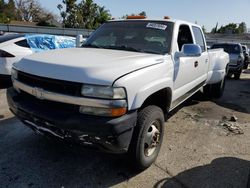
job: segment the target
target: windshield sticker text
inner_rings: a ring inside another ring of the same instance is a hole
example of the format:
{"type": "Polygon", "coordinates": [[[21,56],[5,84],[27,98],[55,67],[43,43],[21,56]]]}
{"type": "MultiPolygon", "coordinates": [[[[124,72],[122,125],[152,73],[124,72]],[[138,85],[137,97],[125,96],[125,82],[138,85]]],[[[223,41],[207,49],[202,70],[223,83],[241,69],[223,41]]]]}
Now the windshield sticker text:
{"type": "Polygon", "coordinates": [[[146,27],[148,28],[152,28],[162,30],[166,30],[167,26],[167,25],[160,24],[154,23],[148,23],[146,27]]]}

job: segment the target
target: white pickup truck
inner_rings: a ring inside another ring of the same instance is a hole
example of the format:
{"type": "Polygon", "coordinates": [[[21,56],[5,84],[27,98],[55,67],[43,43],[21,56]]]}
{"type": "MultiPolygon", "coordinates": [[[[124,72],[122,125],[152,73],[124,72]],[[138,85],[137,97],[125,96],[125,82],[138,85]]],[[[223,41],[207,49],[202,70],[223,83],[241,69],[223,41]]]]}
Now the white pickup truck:
{"type": "Polygon", "coordinates": [[[12,71],[13,88],[8,89],[7,94],[8,101],[11,111],[25,124],[36,132],[66,141],[79,143],[84,146],[115,153],[124,153],[128,152],[137,166],[142,169],[149,167],[155,160],[159,152],[163,138],[164,130],[165,115],[176,107],[200,89],[212,97],[220,97],[223,93],[225,82],[226,68],[230,57],[221,49],[207,51],[204,35],[200,26],[179,20],[167,19],[157,20],[134,18],[130,19],[107,22],[93,33],[81,48],[56,50],[30,56],[23,59],[15,65],[12,71]]]}

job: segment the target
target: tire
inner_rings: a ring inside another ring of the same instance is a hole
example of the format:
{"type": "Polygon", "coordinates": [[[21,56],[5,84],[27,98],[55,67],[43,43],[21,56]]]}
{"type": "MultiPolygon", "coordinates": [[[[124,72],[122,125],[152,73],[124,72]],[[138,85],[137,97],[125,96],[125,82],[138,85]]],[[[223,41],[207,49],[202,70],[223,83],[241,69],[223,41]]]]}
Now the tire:
{"type": "Polygon", "coordinates": [[[248,67],[248,63],[245,63],[243,69],[247,69],[248,67]]]}
{"type": "Polygon", "coordinates": [[[203,87],[203,92],[206,97],[213,98],[221,98],[223,96],[225,85],[226,80],[225,78],[218,83],[214,84],[210,84],[203,87]]]}
{"type": "Polygon", "coordinates": [[[137,122],[129,150],[129,153],[131,158],[137,169],[142,170],[143,170],[149,167],[156,159],[160,150],[161,145],[162,143],[164,132],[164,116],[163,112],[159,107],[155,106],[148,106],[139,112],[137,122]]]}
{"type": "Polygon", "coordinates": [[[234,79],[236,80],[240,79],[241,72],[236,72],[238,73],[234,73],[234,79]]]}
{"type": "Polygon", "coordinates": [[[219,82],[220,83],[212,84],[211,89],[213,98],[220,98],[222,97],[224,92],[226,79],[224,77],[224,79],[219,82]]]}
{"type": "Polygon", "coordinates": [[[226,78],[230,78],[229,79],[232,77],[232,73],[227,73],[226,78]]]}

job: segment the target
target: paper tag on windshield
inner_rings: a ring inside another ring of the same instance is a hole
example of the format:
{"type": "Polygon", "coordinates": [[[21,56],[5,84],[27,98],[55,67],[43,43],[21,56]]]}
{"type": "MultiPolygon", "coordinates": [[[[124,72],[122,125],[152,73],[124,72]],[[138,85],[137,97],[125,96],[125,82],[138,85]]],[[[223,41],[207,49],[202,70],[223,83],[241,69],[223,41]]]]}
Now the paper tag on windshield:
{"type": "Polygon", "coordinates": [[[148,28],[152,28],[162,30],[166,30],[167,26],[167,25],[160,24],[154,23],[148,23],[146,27],[148,28]]]}

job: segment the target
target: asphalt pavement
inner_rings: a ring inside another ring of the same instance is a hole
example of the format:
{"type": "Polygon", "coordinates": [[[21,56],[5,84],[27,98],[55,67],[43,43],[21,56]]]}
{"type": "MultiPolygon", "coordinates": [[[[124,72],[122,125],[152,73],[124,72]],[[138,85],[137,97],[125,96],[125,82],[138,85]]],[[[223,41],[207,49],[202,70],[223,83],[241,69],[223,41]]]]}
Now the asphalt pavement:
{"type": "Polygon", "coordinates": [[[66,187],[140,187],[193,188],[219,188],[223,187],[250,188],[250,91],[250,72],[248,69],[242,76],[240,80],[229,79],[227,82],[224,95],[221,99],[210,101],[202,97],[200,93],[193,97],[179,108],[170,114],[166,126],[163,145],[157,160],[151,167],[142,172],[136,171],[130,164],[126,156],[120,155],[113,155],[86,150],[75,146],[70,146],[47,139],[40,135],[35,134],[34,132],[25,126],[9,112],[5,95],[5,90],[0,91],[0,187],[16,187],[20,188],[25,187],[66,187]],[[233,116],[238,119],[232,126],[227,121],[233,116]]]}

